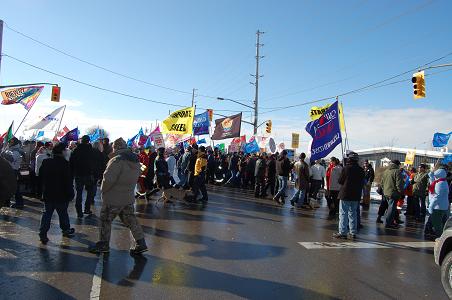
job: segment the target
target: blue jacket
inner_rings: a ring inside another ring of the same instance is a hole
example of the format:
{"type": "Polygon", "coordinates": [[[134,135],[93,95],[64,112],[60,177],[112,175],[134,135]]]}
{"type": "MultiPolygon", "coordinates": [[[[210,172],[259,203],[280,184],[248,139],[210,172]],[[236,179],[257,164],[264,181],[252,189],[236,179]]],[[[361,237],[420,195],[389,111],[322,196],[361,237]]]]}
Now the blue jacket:
{"type": "MultiPolygon", "coordinates": [[[[449,203],[448,198],[449,190],[448,186],[447,181],[443,181],[439,182],[435,185],[435,193],[429,193],[429,205],[428,210],[431,215],[434,210],[449,210],[449,203]]],[[[440,169],[434,172],[429,172],[430,184],[436,179],[445,178],[447,175],[445,169],[440,169]]]]}

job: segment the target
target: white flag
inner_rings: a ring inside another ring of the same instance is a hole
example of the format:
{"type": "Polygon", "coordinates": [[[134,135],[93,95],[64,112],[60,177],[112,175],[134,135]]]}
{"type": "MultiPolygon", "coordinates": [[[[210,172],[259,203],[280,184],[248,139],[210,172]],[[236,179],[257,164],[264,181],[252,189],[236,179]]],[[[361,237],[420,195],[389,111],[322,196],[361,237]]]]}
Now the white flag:
{"type": "Polygon", "coordinates": [[[59,122],[61,117],[57,115],[66,107],[64,106],[58,108],[38,121],[32,125],[27,127],[28,130],[33,129],[42,129],[46,126],[46,130],[56,130],[55,128],[58,123],[59,122]]]}

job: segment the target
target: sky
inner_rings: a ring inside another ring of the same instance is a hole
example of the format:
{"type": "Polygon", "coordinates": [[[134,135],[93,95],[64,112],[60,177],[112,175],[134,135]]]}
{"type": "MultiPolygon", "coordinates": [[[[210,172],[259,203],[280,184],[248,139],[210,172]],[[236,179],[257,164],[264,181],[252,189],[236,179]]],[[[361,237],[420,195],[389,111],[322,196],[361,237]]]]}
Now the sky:
{"type": "MultiPolygon", "coordinates": [[[[271,110],[281,107],[300,104],[342,94],[405,73],[381,84],[404,81],[339,97],[343,105],[350,148],[355,149],[389,146],[430,149],[433,132],[452,132],[452,67],[426,70],[426,99],[416,100],[412,98],[411,70],[442,57],[432,64],[452,63],[452,1],[444,0],[356,1],[212,1],[204,0],[182,1],[41,1],[1,0],[0,18],[6,23],[3,34],[3,54],[0,75],[0,85],[42,82],[57,83],[61,88],[61,104],[50,102],[50,87],[46,87],[25,121],[30,123],[63,104],[68,105],[62,123],[70,128],[78,126],[82,133],[89,127],[99,125],[107,129],[113,137],[131,138],[140,128],[152,127],[180,105],[190,106],[192,89],[196,89],[195,103],[198,111],[209,107],[219,114],[227,115],[242,111],[245,120],[252,121],[250,109],[228,101],[217,101],[216,97],[230,98],[251,105],[254,98],[254,86],[248,82],[254,81],[256,30],[263,30],[260,67],[259,96],[259,123],[272,119],[274,140],[290,145],[292,132],[301,133],[300,151],[307,151],[310,138],[304,129],[309,120],[310,105],[300,105],[289,109],[271,110]],[[133,99],[78,83],[68,78],[147,100],[133,99]],[[24,37],[15,30],[68,54],[64,55],[24,37]],[[16,59],[66,77],[62,77],[19,63],[16,59]],[[93,66],[93,64],[124,75],[120,76],[93,66]],[[156,104],[148,99],[171,104],[156,104]]],[[[0,106],[0,131],[5,131],[11,122],[20,123],[26,112],[20,105],[0,106]]],[[[241,131],[250,137],[252,127],[244,124],[241,131]]],[[[315,104],[324,105],[334,100],[325,100],[315,104]]]]}

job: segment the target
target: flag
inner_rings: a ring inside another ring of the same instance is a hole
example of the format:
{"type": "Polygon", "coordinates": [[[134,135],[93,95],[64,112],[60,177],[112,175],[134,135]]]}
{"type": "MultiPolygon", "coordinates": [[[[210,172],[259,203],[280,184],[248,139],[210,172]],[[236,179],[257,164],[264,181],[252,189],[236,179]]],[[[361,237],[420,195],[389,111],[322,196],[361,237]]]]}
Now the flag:
{"type": "Polygon", "coordinates": [[[306,127],[306,131],[312,136],[313,140],[311,146],[311,161],[323,158],[327,156],[342,141],[339,118],[339,110],[338,103],[337,101],[329,107],[321,117],[316,120],[309,122],[306,127]]]}
{"type": "Polygon", "coordinates": [[[97,128],[93,133],[89,135],[90,139],[90,142],[95,142],[99,140],[100,138],[100,130],[97,128]]]}
{"type": "Polygon", "coordinates": [[[131,148],[135,146],[136,146],[135,141],[137,139],[137,135],[134,136],[130,139],[127,141],[127,146],[131,148]]]}
{"type": "Polygon", "coordinates": [[[66,106],[63,106],[56,109],[52,112],[44,117],[39,119],[39,120],[30,126],[27,127],[27,129],[42,129],[46,127],[46,130],[55,130],[55,127],[60,119],[58,116],[60,112],[62,112],[65,107],[66,106]]]}
{"type": "Polygon", "coordinates": [[[452,154],[446,154],[444,157],[442,163],[443,161],[443,165],[444,164],[452,163],[452,154]]]}
{"type": "Polygon", "coordinates": [[[146,149],[147,149],[151,148],[152,144],[151,142],[151,138],[148,136],[146,141],[144,145],[142,146],[146,149]]]}
{"type": "Polygon", "coordinates": [[[19,103],[24,106],[26,110],[30,110],[33,105],[36,101],[44,87],[45,86],[30,86],[26,87],[13,88],[8,89],[1,92],[2,100],[1,104],[6,105],[14,104],[19,103]]]}
{"type": "Polygon", "coordinates": [[[206,139],[204,138],[197,141],[198,146],[199,145],[202,144],[206,144],[206,139]]]}
{"type": "Polygon", "coordinates": [[[77,127],[72,130],[68,131],[60,140],[60,142],[65,143],[67,144],[68,142],[73,141],[78,141],[79,131],[78,132],[78,127],[77,127]]]}
{"type": "Polygon", "coordinates": [[[229,138],[240,137],[241,125],[242,113],[237,114],[228,117],[215,120],[215,127],[214,132],[211,138],[213,140],[220,140],[229,138]]]}
{"type": "MultiPolygon", "coordinates": [[[[315,106],[310,108],[310,117],[312,121],[319,119],[332,104],[326,104],[325,106],[319,107],[315,106]]],[[[340,124],[341,131],[345,131],[345,123],[343,115],[343,109],[342,104],[338,104],[339,108],[340,124]]]]}
{"type": "Polygon", "coordinates": [[[216,149],[217,147],[219,151],[224,153],[225,151],[225,144],[223,143],[219,144],[218,143],[215,147],[216,149]]]}
{"type": "Polygon", "coordinates": [[[258,145],[256,140],[254,139],[252,142],[246,143],[244,148],[244,152],[248,154],[251,153],[256,153],[260,151],[260,149],[258,145]]]}
{"type": "Polygon", "coordinates": [[[194,116],[193,127],[193,134],[196,135],[200,135],[209,134],[209,124],[210,124],[208,111],[205,112],[200,114],[198,114],[194,116]]]}
{"type": "Polygon", "coordinates": [[[35,139],[37,140],[39,138],[44,136],[44,131],[39,131],[37,134],[35,139]]]}
{"type": "Polygon", "coordinates": [[[57,133],[57,137],[60,138],[66,134],[66,133],[70,131],[67,127],[68,126],[64,126],[64,128],[57,133]]]}
{"type": "Polygon", "coordinates": [[[432,142],[434,148],[435,147],[443,147],[448,145],[449,139],[452,134],[452,132],[448,133],[449,134],[439,133],[438,132],[434,134],[432,142]]]}
{"type": "Polygon", "coordinates": [[[194,107],[188,107],[183,109],[176,111],[170,114],[162,123],[162,133],[187,134],[192,134],[193,132],[194,107]]]}
{"type": "Polygon", "coordinates": [[[13,121],[8,129],[5,133],[0,136],[0,143],[3,143],[5,140],[6,138],[6,142],[9,142],[13,137],[13,125],[14,121],[13,121]]]}

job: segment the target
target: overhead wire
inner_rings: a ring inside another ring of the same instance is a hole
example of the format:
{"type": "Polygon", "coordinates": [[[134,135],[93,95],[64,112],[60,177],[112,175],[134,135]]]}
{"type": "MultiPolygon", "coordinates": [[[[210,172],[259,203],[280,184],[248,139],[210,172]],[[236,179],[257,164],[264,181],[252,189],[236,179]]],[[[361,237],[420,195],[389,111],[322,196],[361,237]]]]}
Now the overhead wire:
{"type": "MultiPolygon", "coordinates": [[[[137,96],[118,91],[106,88],[86,82],[64,75],[49,70],[35,65],[22,60],[2,52],[2,57],[6,57],[23,64],[38,70],[60,77],[73,82],[103,91],[134,99],[153,103],[165,105],[174,107],[178,107],[182,108],[187,106],[183,105],[166,102],[151,99],[137,96]]],[[[240,112],[236,110],[215,110],[217,111],[240,112]]],[[[201,107],[199,109],[207,109],[201,107]]]]}

